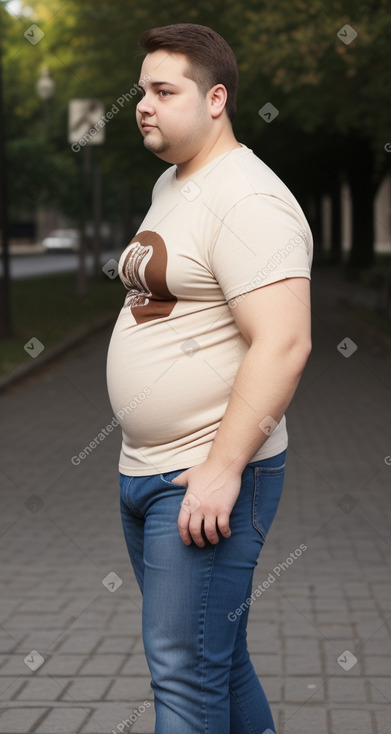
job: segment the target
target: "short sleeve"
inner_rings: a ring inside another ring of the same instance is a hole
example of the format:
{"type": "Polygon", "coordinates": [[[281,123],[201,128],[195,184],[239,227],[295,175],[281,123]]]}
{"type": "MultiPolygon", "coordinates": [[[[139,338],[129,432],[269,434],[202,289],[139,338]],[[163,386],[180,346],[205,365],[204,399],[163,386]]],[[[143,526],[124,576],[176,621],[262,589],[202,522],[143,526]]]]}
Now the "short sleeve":
{"type": "Polygon", "coordinates": [[[301,209],[277,197],[267,194],[251,194],[241,200],[231,208],[222,221],[211,255],[211,268],[227,301],[241,294],[285,278],[296,277],[306,277],[310,279],[313,251],[312,235],[309,226],[301,209]]]}

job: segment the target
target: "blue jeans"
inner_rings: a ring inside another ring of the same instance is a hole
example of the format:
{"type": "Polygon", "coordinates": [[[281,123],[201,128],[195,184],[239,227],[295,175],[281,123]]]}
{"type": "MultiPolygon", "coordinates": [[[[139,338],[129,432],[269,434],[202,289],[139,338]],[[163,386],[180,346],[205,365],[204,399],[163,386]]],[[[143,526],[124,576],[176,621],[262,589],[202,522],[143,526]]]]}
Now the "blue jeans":
{"type": "Polygon", "coordinates": [[[279,504],[284,481],[286,450],[279,455],[249,464],[243,470],[241,490],[230,517],[231,536],[201,548],[193,543],[189,546],[184,545],[179,535],[177,520],[186,487],[171,483],[184,469],[158,475],[135,477],[120,475],[120,507],[125,540],[135,575],[143,595],[142,625],[144,648],[151,676],[156,718],[155,734],[274,734],[275,728],[269,704],[250,659],[246,641],[246,629],[250,604],[254,568],[279,504]]]}

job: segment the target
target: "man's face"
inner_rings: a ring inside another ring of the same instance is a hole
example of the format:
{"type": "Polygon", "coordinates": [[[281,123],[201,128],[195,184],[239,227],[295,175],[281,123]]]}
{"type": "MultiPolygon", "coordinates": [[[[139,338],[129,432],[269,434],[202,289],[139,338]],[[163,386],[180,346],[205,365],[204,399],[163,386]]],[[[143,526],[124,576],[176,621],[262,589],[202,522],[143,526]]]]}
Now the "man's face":
{"type": "Polygon", "coordinates": [[[196,155],[206,143],[211,130],[212,118],[208,110],[208,97],[202,96],[195,82],[184,76],[188,63],[187,58],[181,54],[176,54],[163,50],[158,50],[146,56],[141,68],[140,79],[149,80],[140,85],[142,92],[142,98],[136,109],[137,124],[144,138],[144,146],[156,155],[167,162],[179,164],[188,161],[196,155]]]}

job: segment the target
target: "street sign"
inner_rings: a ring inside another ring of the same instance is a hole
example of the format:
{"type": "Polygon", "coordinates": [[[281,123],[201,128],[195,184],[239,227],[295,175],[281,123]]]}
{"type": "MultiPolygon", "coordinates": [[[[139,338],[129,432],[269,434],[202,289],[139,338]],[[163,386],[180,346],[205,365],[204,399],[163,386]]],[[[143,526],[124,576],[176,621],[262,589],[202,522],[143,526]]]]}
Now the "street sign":
{"type": "Polygon", "coordinates": [[[68,140],[70,144],[78,143],[82,145],[95,144],[103,144],[105,137],[104,103],[97,99],[74,99],[69,102],[68,129],[68,140]]]}

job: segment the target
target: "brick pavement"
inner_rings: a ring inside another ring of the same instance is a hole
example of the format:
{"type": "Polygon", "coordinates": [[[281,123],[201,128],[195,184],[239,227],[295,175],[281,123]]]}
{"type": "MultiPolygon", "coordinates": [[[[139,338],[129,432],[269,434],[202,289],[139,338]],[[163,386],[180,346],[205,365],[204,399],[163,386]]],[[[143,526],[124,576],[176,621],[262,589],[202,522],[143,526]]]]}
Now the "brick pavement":
{"type": "MultiPolygon", "coordinates": [[[[254,663],[271,703],[279,734],[388,734],[391,730],[391,653],[390,522],[389,494],[391,467],[384,459],[391,455],[390,411],[390,358],[376,350],[369,330],[341,308],[336,299],[340,290],[327,272],[313,271],[313,352],[287,416],[290,440],[285,488],[280,508],[256,569],[255,584],[271,581],[250,608],[249,641],[254,663]],[[286,560],[302,543],[308,548],[289,565],[286,560]],[[348,336],[358,348],[346,358],[348,336]]],[[[2,510],[0,520],[1,583],[0,620],[0,734],[110,734],[135,712],[124,732],[152,734],[154,718],[149,678],[141,643],[141,597],[129,564],[119,517],[117,470],[120,437],[118,427],[77,467],[70,461],[113,419],[105,387],[105,359],[111,328],[14,387],[0,397],[2,510]],[[123,582],[112,592],[102,582],[113,571],[123,582]]]]}

